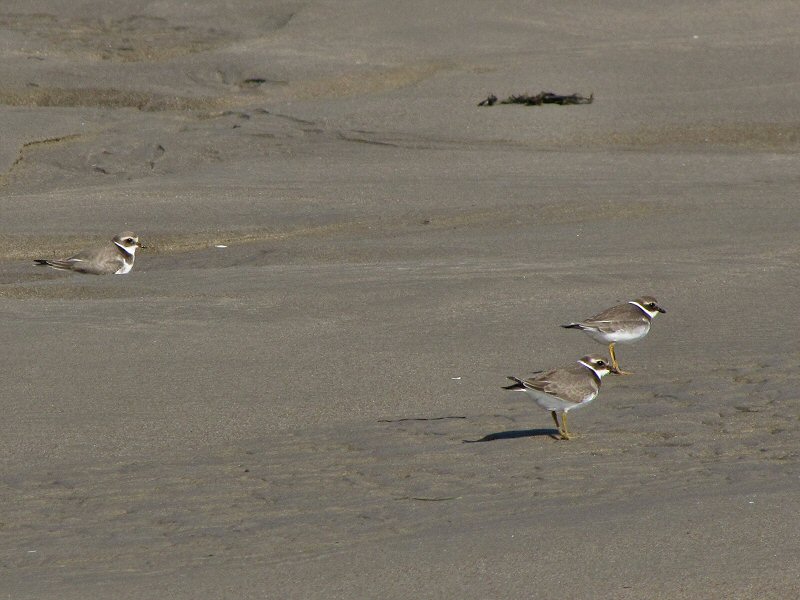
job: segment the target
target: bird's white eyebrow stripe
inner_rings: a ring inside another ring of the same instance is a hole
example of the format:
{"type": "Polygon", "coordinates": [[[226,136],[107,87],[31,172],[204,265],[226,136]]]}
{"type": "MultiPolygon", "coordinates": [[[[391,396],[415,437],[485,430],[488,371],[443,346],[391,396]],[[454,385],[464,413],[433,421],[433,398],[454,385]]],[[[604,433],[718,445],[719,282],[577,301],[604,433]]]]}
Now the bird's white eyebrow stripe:
{"type": "Polygon", "coordinates": [[[134,256],[135,254],[136,246],[132,246],[131,248],[128,248],[115,241],[113,243],[119,247],[122,251],[130,255],[134,256]]]}
{"type": "Polygon", "coordinates": [[[595,368],[591,365],[587,363],[582,360],[578,360],[577,362],[592,370],[598,377],[602,377],[600,375],[595,368]]]}
{"type": "Polygon", "coordinates": [[[651,311],[647,309],[636,301],[629,301],[628,303],[633,305],[637,307],[652,318],[659,311],[651,311]]]}

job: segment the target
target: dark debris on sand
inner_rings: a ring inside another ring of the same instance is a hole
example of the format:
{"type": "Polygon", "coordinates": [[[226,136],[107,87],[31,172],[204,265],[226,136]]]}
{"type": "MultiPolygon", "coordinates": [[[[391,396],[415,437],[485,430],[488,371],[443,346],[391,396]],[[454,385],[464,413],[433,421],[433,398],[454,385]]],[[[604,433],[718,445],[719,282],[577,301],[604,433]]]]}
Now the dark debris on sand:
{"type": "Polygon", "coordinates": [[[491,94],[485,99],[480,102],[477,106],[492,106],[496,104],[520,104],[528,106],[539,106],[545,104],[572,105],[589,104],[593,103],[593,93],[588,98],[576,93],[569,95],[562,95],[550,92],[542,92],[535,95],[526,94],[512,95],[503,100],[498,100],[497,96],[491,94]]]}

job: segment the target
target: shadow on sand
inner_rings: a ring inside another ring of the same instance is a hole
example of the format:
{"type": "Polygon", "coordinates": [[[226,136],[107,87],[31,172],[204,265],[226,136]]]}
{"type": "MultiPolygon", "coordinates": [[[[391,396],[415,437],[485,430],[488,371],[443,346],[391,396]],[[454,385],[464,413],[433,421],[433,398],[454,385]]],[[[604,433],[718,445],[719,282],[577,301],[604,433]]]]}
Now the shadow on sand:
{"type": "Polygon", "coordinates": [[[487,434],[487,435],[479,439],[473,440],[461,440],[465,443],[487,442],[506,439],[512,439],[526,437],[549,436],[555,439],[559,439],[559,434],[557,430],[552,427],[547,429],[512,430],[487,434]]]}

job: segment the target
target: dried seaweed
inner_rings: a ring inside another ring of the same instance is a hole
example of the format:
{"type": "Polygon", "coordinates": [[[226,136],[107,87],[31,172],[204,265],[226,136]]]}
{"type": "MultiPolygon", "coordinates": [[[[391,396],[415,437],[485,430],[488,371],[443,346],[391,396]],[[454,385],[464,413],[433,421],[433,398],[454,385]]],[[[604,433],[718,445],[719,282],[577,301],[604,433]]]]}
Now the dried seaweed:
{"type": "Polygon", "coordinates": [[[593,94],[587,97],[577,94],[563,95],[550,92],[542,92],[535,95],[526,94],[512,95],[503,100],[498,100],[497,96],[491,94],[485,99],[478,104],[478,106],[492,106],[496,104],[520,104],[528,106],[539,106],[545,104],[572,105],[589,104],[593,103],[593,94]]]}

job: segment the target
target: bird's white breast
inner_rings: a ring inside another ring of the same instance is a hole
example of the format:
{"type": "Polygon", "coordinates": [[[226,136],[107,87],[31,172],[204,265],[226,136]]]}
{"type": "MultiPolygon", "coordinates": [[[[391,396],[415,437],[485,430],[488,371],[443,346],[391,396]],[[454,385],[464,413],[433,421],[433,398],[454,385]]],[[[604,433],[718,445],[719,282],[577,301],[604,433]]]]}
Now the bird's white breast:
{"type": "Polygon", "coordinates": [[[587,329],[586,332],[589,336],[598,341],[607,343],[614,342],[631,342],[639,339],[647,334],[650,328],[649,322],[642,322],[642,324],[633,328],[625,329],[609,332],[604,332],[594,329],[587,329]]]}
{"type": "Polygon", "coordinates": [[[115,270],[115,274],[126,274],[130,272],[132,270],[133,266],[133,259],[129,262],[125,261],[121,267],[116,271],[115,270]]]}
{"type": "Polygon", "coordinates": [[[552,411],[561,411],[566,412],[571,409],[587,403],[591,401],[597,396],[597,392],[591,392],[578,401],[567,401],[547,393],[537,390],[528,388],[525,391],[536,403],[539,407],[552,411]]]}

